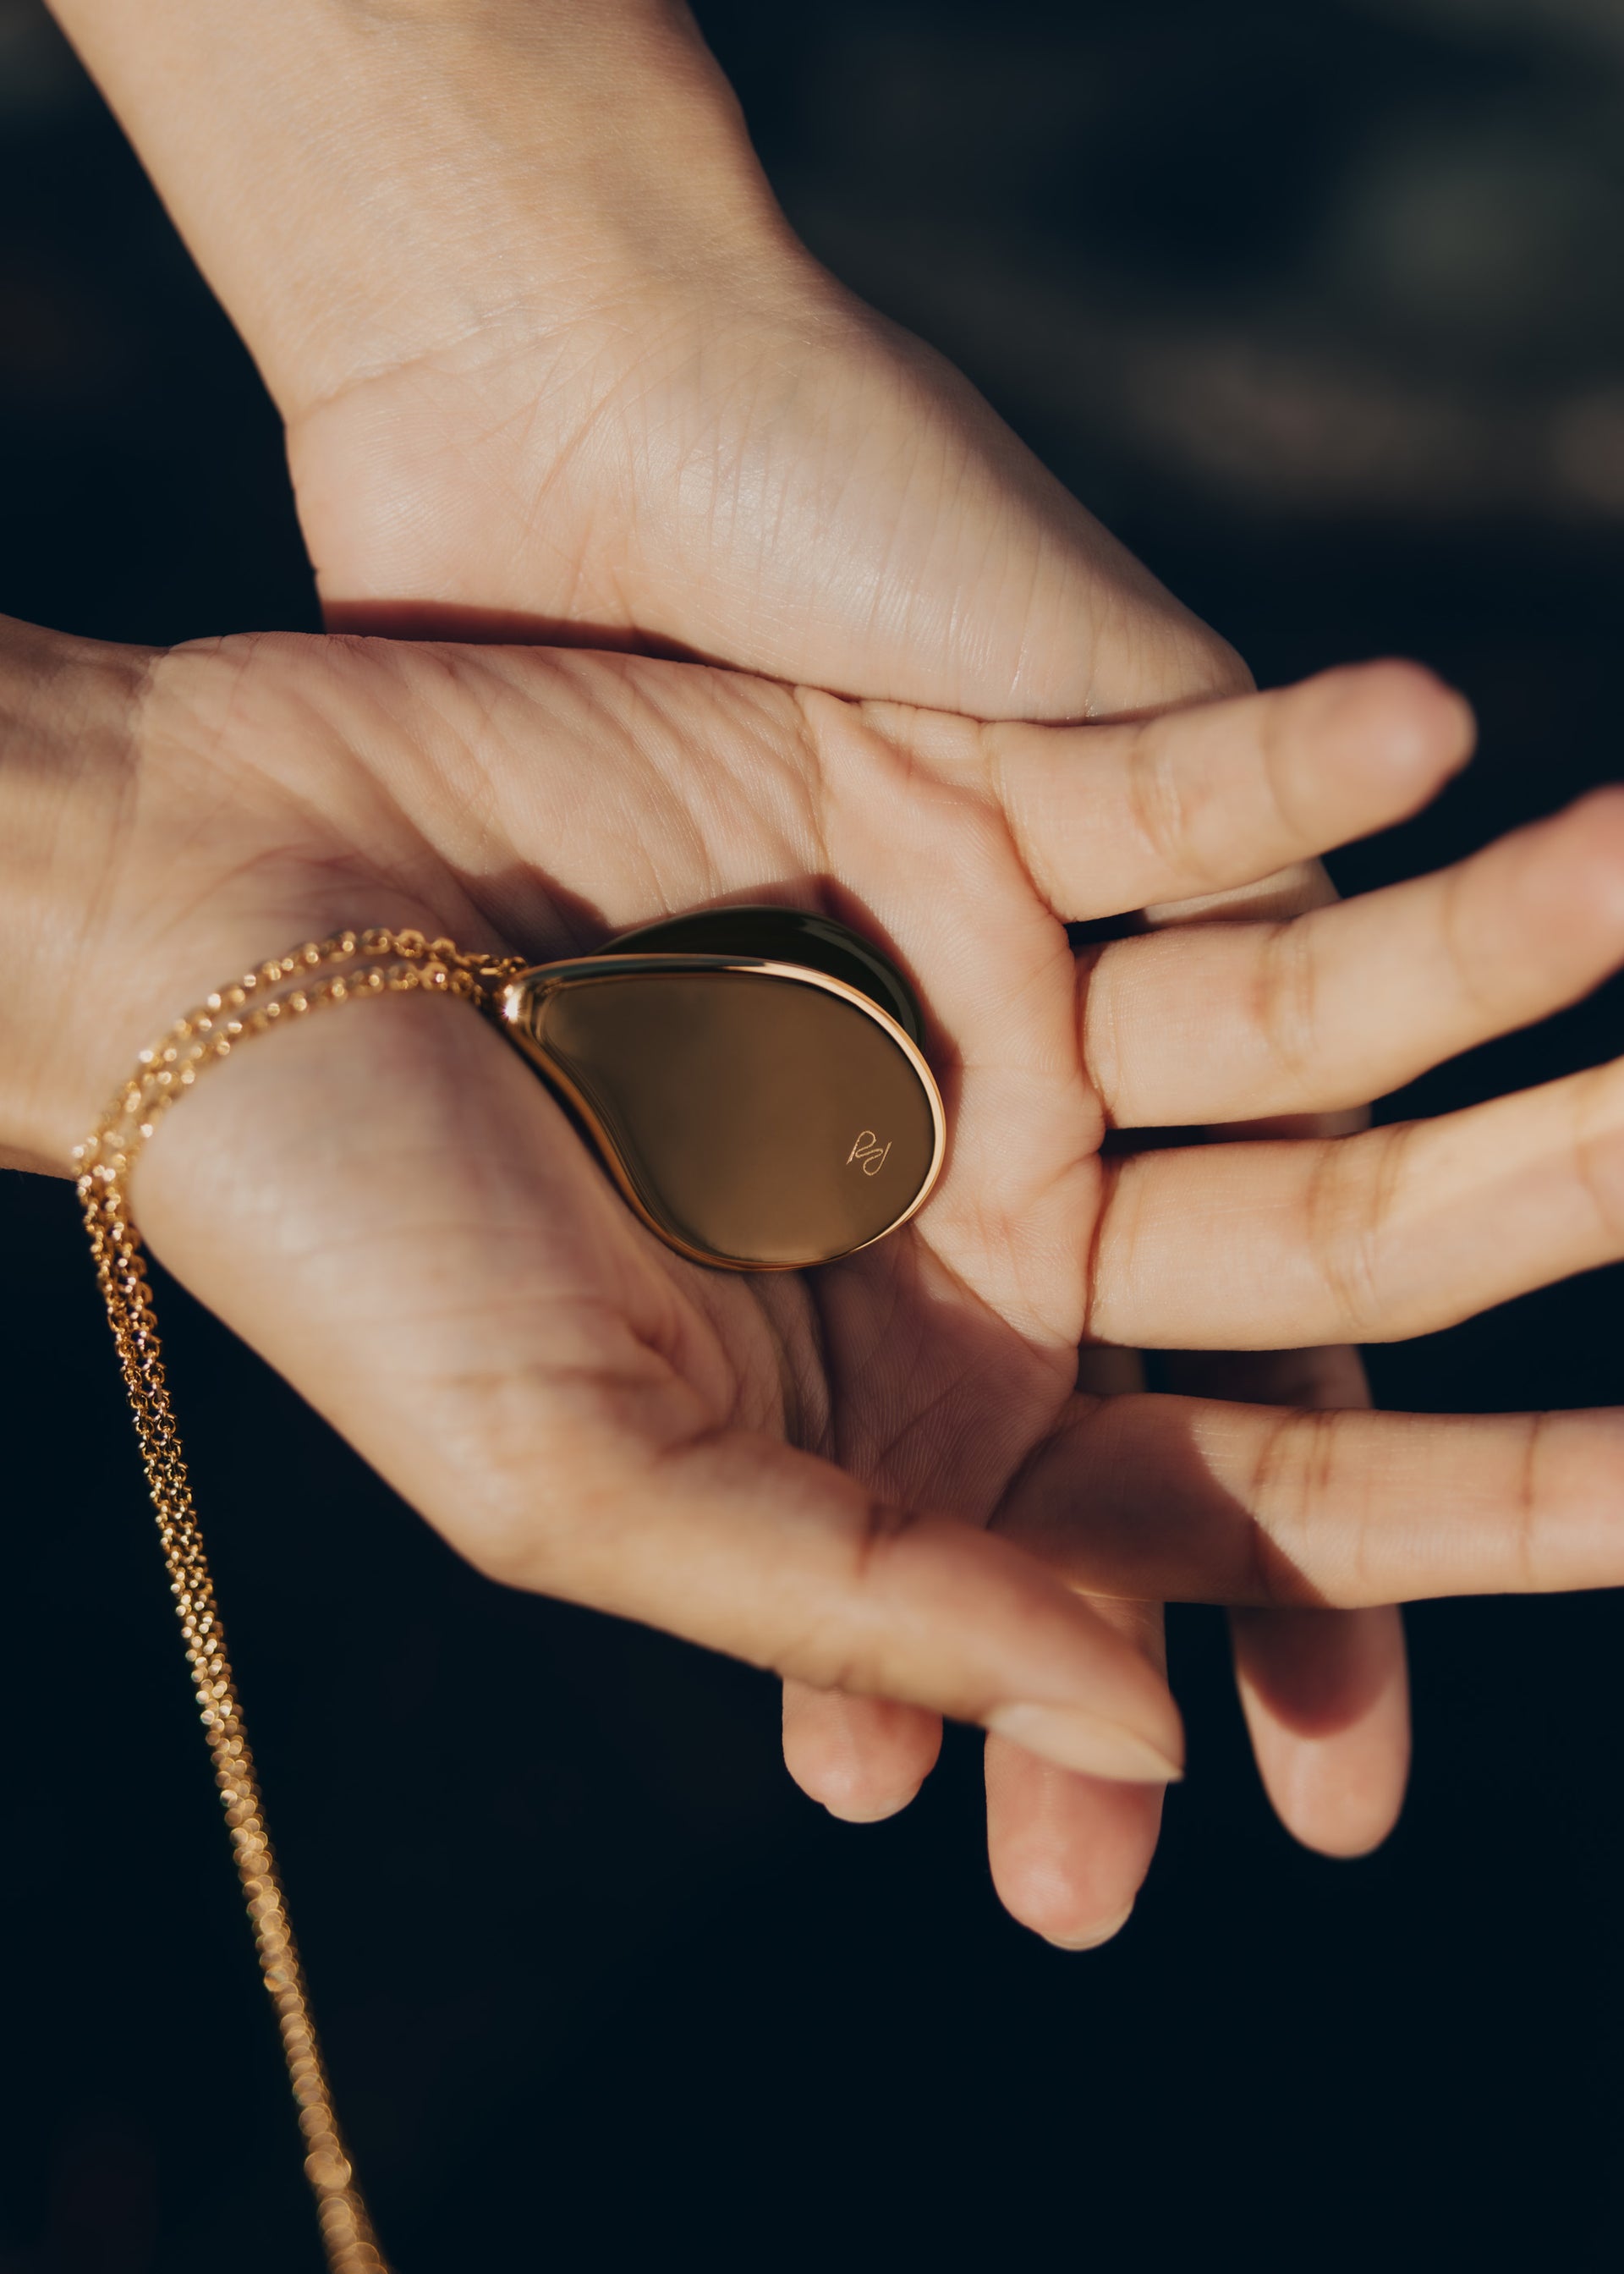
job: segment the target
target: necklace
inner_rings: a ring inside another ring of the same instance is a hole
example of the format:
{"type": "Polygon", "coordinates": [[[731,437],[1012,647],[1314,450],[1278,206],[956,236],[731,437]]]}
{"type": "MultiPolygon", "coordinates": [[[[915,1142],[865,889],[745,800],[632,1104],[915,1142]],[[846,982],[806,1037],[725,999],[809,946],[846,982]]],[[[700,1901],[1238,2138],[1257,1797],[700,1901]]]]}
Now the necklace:
{"type": "Polygon", "coordinates": [[[162,1551],[265,1986],[274,2007],[306,2153],[304,2161],[331,2274],[388,2274],[340,2132],[260,1795],[165,1375],[143,1244],[131,1212],[128,1181],[134,1162],[160,1120],[205,1073],[250,1038],[326,1007],[390,993],[425,991],[458,997],[486,1013],[524,960],[474,956],[416,931],[374,929],[305,944],[212,994],[146,1050],[92,1136],[75,1151],[79,1193],[138,1437],[162,1551]]]}

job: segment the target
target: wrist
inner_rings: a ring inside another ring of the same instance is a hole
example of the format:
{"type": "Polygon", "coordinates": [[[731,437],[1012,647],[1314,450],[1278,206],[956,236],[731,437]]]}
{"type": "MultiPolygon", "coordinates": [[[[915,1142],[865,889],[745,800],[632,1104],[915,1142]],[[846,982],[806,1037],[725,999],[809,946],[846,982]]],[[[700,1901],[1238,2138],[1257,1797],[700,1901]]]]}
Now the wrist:
{"type": "Polygon", "coordinates": [[[0,962],[8,975],[0,1015],[6,1077],[0,1086],[0,1164],[62,1174],[69,1169],[68,1149],[78,1134],[72,1108],[84,1106],[70,1073],[71,1011],[77,993],[99,960],[97,927],[110,900],[121,829],[136,779],[134,723],[150,659],[146,651],[85,642],[0,619],[0,962]]]}
{"type": "Polygon", "coordinates": [[[764,278],[780,266],[807,266],[757,165],[736,102],[686,10],[660,0],[426,0],[395,8],[371,0],[297,0],[246,16],[204,0],[56,0],[60,14],[119,110],[206,272],[246,338],[289,421],[365,377],[463,350],[488,334],[562,330],[665,279],[764,278]],[[184,67],[192,100],[175,104],[174,77],[184,67]]]}

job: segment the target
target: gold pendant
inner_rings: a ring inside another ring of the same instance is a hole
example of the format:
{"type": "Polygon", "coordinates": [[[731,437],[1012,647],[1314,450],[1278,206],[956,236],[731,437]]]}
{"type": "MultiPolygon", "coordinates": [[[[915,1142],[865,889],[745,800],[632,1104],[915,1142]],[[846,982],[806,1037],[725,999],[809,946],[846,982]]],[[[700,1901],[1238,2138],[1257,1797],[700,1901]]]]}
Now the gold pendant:
{"type": "Polygon", "coordinates": [[[911,990],[886,957],[833,920],[769,906],[715,910],[640,928],[592,954],[526,969],[503,988],[495,1007],[511,1038],[575,1111],[634,1211],[665,1243],[695,1262],[733,1269],[794,1269],[824,1263],[870,1245],[906,1221],[927,1200],[942,1166],[946,1131],[941,1095],[920,1046],[923,1024],[911,990]]]}

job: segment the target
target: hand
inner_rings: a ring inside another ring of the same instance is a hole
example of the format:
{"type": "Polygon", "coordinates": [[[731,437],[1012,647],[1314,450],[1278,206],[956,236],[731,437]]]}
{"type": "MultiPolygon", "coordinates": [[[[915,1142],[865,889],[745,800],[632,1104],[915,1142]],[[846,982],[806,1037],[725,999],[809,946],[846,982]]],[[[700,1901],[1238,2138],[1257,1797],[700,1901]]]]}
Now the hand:
{"type": "MultiPolygon", "coordinates": [[[[556,638],[688,652],[850,691],[995,716],[1084,717],[1236,689],[1246,677],[1231,651],[1165,594],[1052,479],[949,365],[846,294],[793,240],[756,163],[736,108],[684,11],[630,0],[539,0],[388,15],[341,0],[301,0],[230,23],[197,0],[57,0],[283,407],[300,510],[331,622],[363,629],[556,638]],[[605,137],[605,121],[635,111],[638,138],[605,137]]],[[[1297,1836],[1341,1853],[1374,1844],[1398,1811],[1409,1752],[1402,1642],[1395,1613],[1254,1617],[1236,1625],[1237,1668],[1265,1781],[1297,1836]],[[1304,1653],[1312,1660],[1314,1713],[1297,1711],[1304,1653]]],[[[906,1713],[790,1693],[786,1755],[807,1789],[847,1816],[887,1813],[929,1765],[934,1731],[906,1713]]],[[[1084,1788],[1026,1792],[1034,1867],[1049,1908],[1074,1857],[1116,1852],[1113,1799],[1092,1832],[1084,1788]]],[[[1351,1354],[1331,1351],[1287,1368],[1260,1358],[1230,1369],[1230,1393],[1344,1403],[1364,1392],[1351,1354]]],[[[1325,889],[1315,870],[1280,881],[1281,905],[1301,905],[1325,889]]]]}
{"type": "Polygon", "coordinates": [[[426,11],[355,0],[291,0],[244,19],[201,0],[52,0],[154,172],[201,265],[251,346],[285,418],[299,511],[330,621],[337,629],[534,638],[694,654],[796,681],[989,717],[1080,718],[1232,690],[1247,683],[1239,662],[1070,497],[945,361],[845,292],[790,232],[751,150],[742,118],[686,10],[662,0],[441,0],[426,11]]]}
{"type": "Polygon", "coordinates": [[[1419,1332],[1624,1249],[1624,1095],[1616,1066],[1406,1132],[1102,1157],[1106,1131],[1334,1109],[1581,993],[1624,953],[1624,809],[1609,793],[1442,876],[1297,920],[1129,937],[1075,962],[1060,925],[1262,875],[1414,809],[1462,756],[1461,706],[1407,667],[1375,666],[1133,726],[991,727],[631,658],[270,639],[137,658],[34,640],[12,662],[4,746],[6,948],[66,937],[16,998],[12,1152],[60,1160],[148,1029],[223,975],[294,938],[371,919],[564,953],[610,929],[718,898],[780,893],[868,923],[919,982],[950,1098],[952,1149],[938,1193],[906,1231],[826,1272],[747,1278],[693,1269],[642,1231],[524,1065],[459,1005],[411,999],[357,1007],[257,1043],[166,1120],[137,1171],[136,1208],[158,1254],[314,1402],[471,1559],[499,1576],[654,1622],[810,1683],[898,1699],[914,1746],[921,1708],[988,1724],[994,1871],[1019,1884],[1032,1779],[1113,1779],[1122,1814],[1099,1870],[1064,1879],[1064,1917],[1026,1888],[1023,1916],[1071,1941],[1150,1825],[1145,1789],[1180,1738],[1131,1606],[1153,1595],[1319,1608],[1446,1591],[1608,1584],[1624,1576],[1624,1537],[1613,1517],[1624,1434],[1611,1415],[1447,1420],[1075,1393],[1079,1340],[1227,1349],[1419,1332]],[[59,901],[49,927],[23,889],[50,875],[59,901]]]}
{"type": "MultiPolygon", "coordinates": [[[[950,365],[857,303],[808,262],[778,251],[718,281],[704,268],[643,274],[585,314],[562,322],[555,307],[512,309],[477,335],[360,378],[290,418],[289,461],[330,623],[362,630],[564,638],[700,654],[794,680],[996,718],[1079,718],[1177,703],[1244,685],[1237,659],[1174,604],[1023,448],[950,365]]],[[[1402,1804],[1410,1757],[1407,1674],[1399,1614],[1376,1606],[1353,1614],[1238,1613],[1232,1625],[1237,1678],[1259,1767],[1276,1808],[1295,1835],[1331,1854],[1364,1853],[1387,1834],[1402,1804]]],[[[1124,1916],[1154,1842],[1122,1837],[1124,1799],[1015,1763],[996,1750],[989,1759],[996,1849],[1027,1856],[1029,1874],[1001,1882],[1011,1909],[1034,1924],[1083,1907],[1093,1920],[1108,1882],[1113,1919],[1124,1916]]],[[[877,1702],[790,1686],[786,1698],[786,1763],[808,1794],[849,1820],[888,1817],[912,1796],[936,1755],[935,1721],[877,1702]]],[[[1350,1350],[1330,1349],[1285,1363],[1261,1355],[1230,1367],[1222,1394],[1297,1404],[1365,1403],[1363,1371],[1350,1350]]],[[[1275,906],[1301,909],[1329,894],[1313,862],[1270,881],[1275,906]]],[[[1101,1382],[1134,1379],[1119,1361],[1101,1382]]]]}
{"type": "MultiPolygon", "coordinates": [[[[444,0],[432,11],[380,9],[368,0],[302,0],[229,20],[199,0],[55,0],[120,110],[286,413],[298,502],[332,621],[361,629],[558,637],[700,653],[799,680],[992,716],[1079,717],[1184,701],[1245,683],[1236,658],[1157,587],[1052,480],[949,366],[843,293],[793,239],[753,157],[738,111],[684,11],[645,0],[444,0]]],[[[1347,1615],[1247,1613],[1234,1622],[1237,1669],[1260,1768],[1277,1810],[1298,1837],[1335,1854],[1373,1846],[1398,1812],[1409,1756],[1404,1653],[1397,1615],[1372,1608],[1347,1615]]],[[[886,1813],[929,1764],[935,1736],[914,1716],[791,1693],[786,1756],[806,1788],[846,1815],[886,1813]]],[[[1026,1786],[1026,1851],[1046,1916],[1067,1879],[1117,1852],[1113,1798],[1026,1786]]],[[[1331,1349],[1284,1362],[1258,1355],[1202,1370],[1176,1359],[1169,1378],[1241,1397],[1342,1406],[1365,1396],[1353,1354],[1331,1349]]],[[[1326,889],[1312,869],[1274,882],[1275,904],[1299,907],[1326,889]]]]}

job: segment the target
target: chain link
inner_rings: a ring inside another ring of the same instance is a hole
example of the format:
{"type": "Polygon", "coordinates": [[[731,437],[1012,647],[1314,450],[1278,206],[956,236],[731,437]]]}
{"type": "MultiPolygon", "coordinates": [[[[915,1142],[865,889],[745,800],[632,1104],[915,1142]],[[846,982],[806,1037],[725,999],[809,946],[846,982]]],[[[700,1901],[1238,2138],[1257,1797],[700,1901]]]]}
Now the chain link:
{"type": "Polygon", "coordinates": [[[486,1011],[501,984],[523,968],[523,960],[475,956],[416,931],[372,929],[305,944],[212,994],[145,1051],[93,1135],[75,1153],[79,1190],[96,1270],[132,1413],[165,1561],[264,1981],[276,2014],[330,2274],[388,2274],[340,2134],[276,1864],[266,1832],[262,1802],[169,1393],[143,1246],[130,1210],[127,1179],[137,1156],[160,1120],[207,1070],[249,1038],[332,1005],[390,993],[428,991],[457,996],[486,1011]]]}

